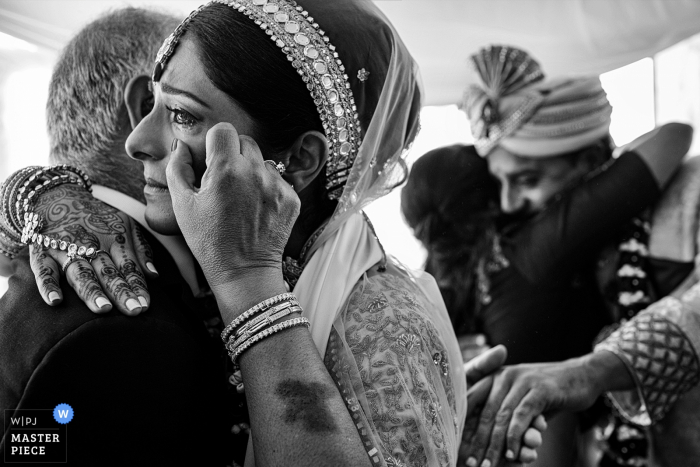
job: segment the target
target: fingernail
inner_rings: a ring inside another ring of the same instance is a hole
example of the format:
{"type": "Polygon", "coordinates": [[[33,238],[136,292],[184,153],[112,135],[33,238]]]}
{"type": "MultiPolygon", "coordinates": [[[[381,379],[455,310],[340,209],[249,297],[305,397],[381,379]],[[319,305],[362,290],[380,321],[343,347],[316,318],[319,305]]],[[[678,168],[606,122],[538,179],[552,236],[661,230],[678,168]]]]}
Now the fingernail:
{"type": "Polygon", "coordinates": [[[110,301],[103,297],[98,297],[95,301],[96,306],[101,309],[111,305],[110,301]]]}
{"type": "Polygon", "coordinates": [[[467,459],[466,464],[469,467],[476,467],[477,463],[477,462],[476,458],[472,457],[471,457],[467,459]]]}
{"type": "Polygon", "coordinates": [[[148,306],[148,302],[147,301],[144,297],[140,296],[138,296],[138,300],[142,307],[144,307],[144,308],[148,306]]]}
{"type": "Polygon", "coordinates": [[[507,450],[505,457],[510,460],[514,459],[514,454],[512,450],[507,450]]]}
{"type": "Polygon", "coordinates": [[[60,295],[57,292],[53,291],[51,292],[50,292],[48,297],[50,302],[53,303],[59,300],[60,299],[60,295]]]}
{"type": "Polygon", "coordinates": [[[138,308],[141,308],[140,302],[135,299],[128,299],[125,304],[129,311],[133,311],[138,308]]]}
{"type": "Polygon", "coordinates": [[[176,150],[178,143],[178,139],[176,138],[174,138],[171,145],[171,152],[174,152],[176,150]]]}
{"type": "Polygon", "coordinates": [[[490,467],[491,465],[491,461],[488,459],[487,459],[482,462],[481,467],[490,467]]]}
{"type": "Polygon", "coordinates": [[[149,270],[155,274],[158,274],[158,272],[155,267],[153,263],[152,262],[148,262],[147,261],[146,266],[149,270]]]}

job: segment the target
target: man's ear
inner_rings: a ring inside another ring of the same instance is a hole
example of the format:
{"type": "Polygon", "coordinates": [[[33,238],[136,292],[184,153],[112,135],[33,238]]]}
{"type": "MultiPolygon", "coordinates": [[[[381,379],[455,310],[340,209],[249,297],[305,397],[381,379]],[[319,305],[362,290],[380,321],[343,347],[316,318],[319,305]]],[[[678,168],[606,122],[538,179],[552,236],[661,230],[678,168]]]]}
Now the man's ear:
{"type": "Polygon", "coordinates": [[[296,192],[299,193],[311,183],[319,174],[324,167],[329,155],[329,151],[327,141],[325,135],[317,131],[308,131],[299,136],[295,141],[285,158],[288,162],[284,175],[285,180],[293,185],[296,192]]]}
{"type": "Polygon", "coordinates": [[[153,94],[150,88],[150,77],[147,75],[137,75],[130,79],[125,88],[124,95],[124,99],[132,129],[133,130],[140,122],[153,108],[153,94]]]}

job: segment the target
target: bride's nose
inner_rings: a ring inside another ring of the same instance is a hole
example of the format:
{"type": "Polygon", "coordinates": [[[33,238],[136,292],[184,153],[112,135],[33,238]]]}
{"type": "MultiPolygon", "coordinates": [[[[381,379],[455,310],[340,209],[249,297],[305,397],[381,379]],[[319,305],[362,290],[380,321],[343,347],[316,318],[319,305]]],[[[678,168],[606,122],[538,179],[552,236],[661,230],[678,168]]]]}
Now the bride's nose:
{"type": "Polygon", "coordinates": [[[165,143],[165,133],[159,125],[155,116],[156,112],[153,111],[142,119],[127,139],[125,145],[127,153],[131,158],[143,161],[147,159],[152,159],[159,160],[169,155],[170,143],[165,143]]]}

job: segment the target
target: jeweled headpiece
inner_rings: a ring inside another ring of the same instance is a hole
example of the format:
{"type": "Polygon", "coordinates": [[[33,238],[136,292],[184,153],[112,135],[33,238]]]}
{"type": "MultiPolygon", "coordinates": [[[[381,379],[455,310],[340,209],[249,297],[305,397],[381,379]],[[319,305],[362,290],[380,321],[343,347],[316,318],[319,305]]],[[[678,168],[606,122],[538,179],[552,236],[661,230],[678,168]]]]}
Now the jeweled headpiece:
{"type": "Polygon", "coordinates": [[[468,115],[477,150],[482,156],[487,154],[497,145],[516,154],[529,157],[549,157],[573,152],[592,144],[608,135],[612,108],[597,76],[553,79],[545,81],[543,72],[538,63],[526,52],[511,46],[489,46],[470,56],[476,75],[476,82],[467,88],[464,99],[464,107],[468,115]]]}
{"type": "Polygon", "coordinates": [[[238,10],[257,24],[282,51],[305,83],[317,108],[329,146],[330,153],[326,168],[326,189],[331,200],[339,198],[361,144],[361,130],[358,113],[345,69],[335,49],[322,29],[306,11],[292,0],[214,0],[210,4],[201,6],[187,17],[165,41],[157,56],[152,81],[158,81],[180,38],[191,20],[204,8],[213,3],[222,3],[238,10]]]}

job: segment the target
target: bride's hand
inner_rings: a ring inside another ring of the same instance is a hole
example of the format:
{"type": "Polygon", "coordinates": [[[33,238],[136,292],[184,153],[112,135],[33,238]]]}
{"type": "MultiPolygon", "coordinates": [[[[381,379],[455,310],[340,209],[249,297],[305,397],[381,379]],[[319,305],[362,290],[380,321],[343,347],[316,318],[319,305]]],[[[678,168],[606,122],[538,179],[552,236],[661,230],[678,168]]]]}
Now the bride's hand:
{"type": "Polygon", "coordinates": [[[181,140],[176,143],[167,168],[167,177],[175,214],[180,228],[189,246],[202,268],[208,281],[218,300],[237,309],[230,311],[236,314],[249,305],[265,299],[284,287],[281,270],[282,255],[300,208],[300,201],[294,190],[280,175],[272,165],[264,162],[262,154],[254,140],[246,136],[240,136],[230,123],[219,123],[208,131],[206,139],[206,169],[199,189],[194,186],[195,177],[190,150],[181,140]],[[227,303],[226,297],[231,297],[234,301],[227,303]]]}
{"type": "Polygon", "coordinates": [[[41,233],[55,239],[64,241],[100,251],[91,262],[81,259],[69,263],[66,251],[50,248],[44,248],[32,243],[30,247],[30,263],[40,292],[47,305],[58,305],[64,298],[59,284],[60,274],[65,274],[68,282],[92,312],[99,313],[109,312],[114,304],[124,314],[135,315],[147,309],[150,301],[144,275],[157,278],[150,248],[135,222],[125,214],[93,197],[91,193],[78,186],[66,184],[52,189],[41,195],[37,202],[36,211],[45,221],[41,233]],[[67,270],[61,271],[64,264],[68,264],[67,270]]]}

